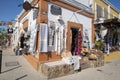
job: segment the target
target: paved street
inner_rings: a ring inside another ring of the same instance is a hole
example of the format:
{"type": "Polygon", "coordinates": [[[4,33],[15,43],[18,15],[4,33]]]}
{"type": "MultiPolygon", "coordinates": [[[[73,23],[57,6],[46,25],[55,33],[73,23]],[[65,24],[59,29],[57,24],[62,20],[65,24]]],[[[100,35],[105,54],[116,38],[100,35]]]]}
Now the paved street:
{"type": "Polygon", "coordinates": [[[37,71],[32,68],[32,67],[23,56],[15,56],[11,50],[12,49],[5,49],[7,50],[3,50],[3,54],[2,67],[2,73],[0,75],[0,80],[47,80],[42,76],[37,72],[37,71]]]}
{"type": "MultiPolygon", "coordinates": [[[[33,69],[32,67],[26,60],[23,56],[15,56],[11,50],[12,49],[7,49],[3,51],[3,55],[2,68],[2,73],[0,75],[0,80],[48,80],[45,77],[33,69]]],[[[80,71],[82,72],[77,72],[74,74],[69,75],[61,77],[50,79],[51,80],[120,80],[120,59],[115,59],[111,61],[107,61],[105,64],[105,66],[96,68],[90,68],[80,71]]]]}
{"type": "Polygon", "coordinates": [[[83,70],[82,71],[75,74],[70,75],[62,77],[51,79],[52,80],[120,80],[120,59],[115,59],[117,60],[110,61],[105,64],[105,66],[96,68],[90,68],[83,70]]]}

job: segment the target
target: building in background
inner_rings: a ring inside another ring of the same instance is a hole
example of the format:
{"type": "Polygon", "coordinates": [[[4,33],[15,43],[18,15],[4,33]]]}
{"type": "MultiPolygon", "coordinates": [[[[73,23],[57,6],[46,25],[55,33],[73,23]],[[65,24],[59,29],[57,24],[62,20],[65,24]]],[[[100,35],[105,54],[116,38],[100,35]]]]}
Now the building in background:
{"type": "Polygon", "coordinates": [[[101,39],[104,40],[104,44],[105,43],[107,48],[107,52],[109,53],[109,49],[115,48],[117,47],[119,42],[120,42],[120,10],[118,9],[109,2],[107,1],[109,0],[94,0],[94,6],[95,16],[94,14],[95,20],[95,29],[96,33],[95,36],[95,40],[97,41],[101,39]]]}

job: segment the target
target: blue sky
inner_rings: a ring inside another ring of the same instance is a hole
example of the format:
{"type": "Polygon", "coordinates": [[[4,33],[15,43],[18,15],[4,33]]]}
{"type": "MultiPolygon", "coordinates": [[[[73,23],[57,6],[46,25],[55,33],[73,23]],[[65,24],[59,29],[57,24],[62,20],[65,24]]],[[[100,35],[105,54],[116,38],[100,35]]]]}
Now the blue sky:
{"type": "MultiPolygon", "coordinates": [[[[17,15],[21,12],[22,8],[22,6],[20,7],[17,6],[22,3],[23,3],[24,0],[0,0],[0,21],[11,21],[15,19],[17,15]]],[[[119,7],[120,3],[120,0],[107,0],[110,1],[112,4],[113,2],[113,5],[120,9],[120,5],[119,7]]]]}
{"type": "Polygon", "coordinates": [[[120,0],[107,0],[110,2],[116,7],[120,10],[120,0]]]}
{"type": "Polygon", "coordinates": [[[21,7],[18,7],[19,4],[23,3],[23,0],[0,0],[0,20],[5,21],[9,21],[14,20],[17,14],[19,14],[22,9],[22,5],[21,7]]]}
{"type": "MultiPolygon", "coordinates": [[[[21,12],[22,8],[22,6],[20,7],[17,6],[22,3],[23,3],[23,0],[0,0],[0,22],[1,20],[4,21],[11,21],[15,19],[16,15],[17,15],[21,12]]],[[[107,0],[110,1],[112,4],[113,2],[113,6],[114,5],[120,9],[120,5],[119,7],[120,3],[120,0],[107,0]]]]}
{"type": "MultiPolygon", "coordinates": [[[[22,3],[23,3],[23,0],[0,0],[0,21],[7,21],[5,22],[10,21],[11,21],[15,19],[16,15],[17,15],[21,12],[22,8],[22,6],[20,7],[17,6],[22,3]]],[[[4,26],[0,26],[2,28],[6,27],[4,26]]]]}

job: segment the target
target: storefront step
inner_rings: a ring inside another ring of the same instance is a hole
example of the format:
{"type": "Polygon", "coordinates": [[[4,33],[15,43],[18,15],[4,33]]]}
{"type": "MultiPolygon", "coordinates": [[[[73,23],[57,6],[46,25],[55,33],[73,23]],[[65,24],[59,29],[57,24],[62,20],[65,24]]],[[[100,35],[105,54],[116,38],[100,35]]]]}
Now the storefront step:
{"type": "Polygon", "coordinates": [[[34,57],[34,56],[30,54],[31,55],[24,55],[24,56],[31,65],[32,65],[35,70],[38,70],[39,62],[39,60],[34,57]]]}
{"type": "Polygon", "coordinates": [[[56,52],[48,52],[44,53],[40,53],[39,58],[40,63],[43,62],[56,61],[61,60],[61,56],[56,54],[56,52]]]}

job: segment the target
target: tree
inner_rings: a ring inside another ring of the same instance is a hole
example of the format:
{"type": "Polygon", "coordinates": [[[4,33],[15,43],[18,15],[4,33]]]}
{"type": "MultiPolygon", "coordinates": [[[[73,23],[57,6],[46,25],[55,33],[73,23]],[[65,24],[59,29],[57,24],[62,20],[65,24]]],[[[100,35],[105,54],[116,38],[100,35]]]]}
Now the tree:
{"type": "Polygon", "coordinates": [[[3,32],[1,28],[0,31],[0,47],[3,43],[5,38],[6,39],[10,36],[6,33],[8,32],[3,32]]]}

